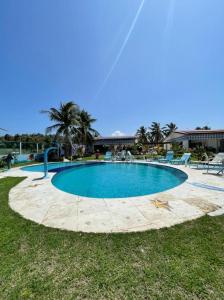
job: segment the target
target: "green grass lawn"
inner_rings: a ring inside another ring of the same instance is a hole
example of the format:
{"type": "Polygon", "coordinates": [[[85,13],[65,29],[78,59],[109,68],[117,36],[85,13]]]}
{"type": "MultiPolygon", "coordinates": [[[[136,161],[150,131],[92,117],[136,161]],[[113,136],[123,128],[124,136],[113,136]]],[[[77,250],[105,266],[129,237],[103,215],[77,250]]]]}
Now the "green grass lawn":
{"type": "Polygon", "coordinates": [[[0,299],[224,299],[224,216],[213,218],[207,216],[200,219],[173,227],[168,229],[156,230],[141,233],[123,234],[87,234],[62,231],[45,227],[24,219],[10,209],[8,205],[8,196],[9,190],[23,179],[10,177],[0,180],[0,299]]]}

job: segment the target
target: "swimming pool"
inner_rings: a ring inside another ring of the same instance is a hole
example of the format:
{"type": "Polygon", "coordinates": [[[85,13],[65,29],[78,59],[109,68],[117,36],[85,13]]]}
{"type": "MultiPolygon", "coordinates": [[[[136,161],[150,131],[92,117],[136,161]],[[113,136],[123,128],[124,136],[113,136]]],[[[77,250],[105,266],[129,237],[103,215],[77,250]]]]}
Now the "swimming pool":
{"type": "Polygon", "coordinates": [[[170,189],[183,183],[187,179],[187,175],[183,172],[177,169],[169,167],[150,164],[130,163],[99,163],[90,165],[88,164],[66,170],[58,173],[51,179],[54,186],[63,191],[73,194],[87,197],[98,198],[120,198],[140,196],[152,194],[170,189]]]}

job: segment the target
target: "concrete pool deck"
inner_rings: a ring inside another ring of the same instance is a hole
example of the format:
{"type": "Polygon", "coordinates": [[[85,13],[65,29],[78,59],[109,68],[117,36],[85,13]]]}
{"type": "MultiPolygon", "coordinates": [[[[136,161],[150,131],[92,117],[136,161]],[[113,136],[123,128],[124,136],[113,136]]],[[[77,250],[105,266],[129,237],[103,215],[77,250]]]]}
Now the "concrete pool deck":
{"type": "Polygon", "coordinates": [[[9,194],[9,204],[11,208],[25,218],[45,226],[67,230],[85,232],[105,233],[118,232],[134,232],[167,227],[190,220],[198,218],[206,214],[211,216],[224,214],[224,177],[211,175],[203,174],[204,170],[198,170],[183,166],[174,166],[178,169],[183,171],[188,175],[188,179],[182,184],[172,189],[159,193],[146,196],[125,198],[105,199],[81,197],[64,192],[56,188],[51,182],[54,173],[49,173],[49,178],[45,179],[41,179],[44,173],[24,171],[19,168],[15,168],[0,174],[0,178],[12,176],[13,177],[28,177],[12,189],[9,194]]]}

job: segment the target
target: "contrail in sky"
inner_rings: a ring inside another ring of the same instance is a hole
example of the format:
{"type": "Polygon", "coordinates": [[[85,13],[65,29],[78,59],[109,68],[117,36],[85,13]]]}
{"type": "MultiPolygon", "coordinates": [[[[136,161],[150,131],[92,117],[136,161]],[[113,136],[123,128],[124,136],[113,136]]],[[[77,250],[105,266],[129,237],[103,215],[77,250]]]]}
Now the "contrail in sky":
{"type": "Polygon", "coordinates": [[[167,13],[166,21],[163,33],[162,39],[162,43],[161,64],[161,75],[163,79],[164,81],[165,79],[166,68],[167,62],[167,58],[166,56],[167,48],[169,44],[170,35],[173,25],[174,18],[175,6],[176,0],[169,0],[168,12],[167,13]]]}
{"type": "Polygon", "coordinates": [[[121,56],[126,46],[131,35],[133,31],[139,16],[143,7],[145,0],[142,0],[137,11],[135,16],[133,20],[129,30],[125,38],[117,55],[110,69],[105,78],[96,95],[95,98],[97,98],[102,91],[107,82],[115,68],[118,63],[121,56]]]}
{"type": "Polygon", "coordinates": [[[170,2],[168,10],[167,19],[164,31],[164,38],[168,38],[169,31],[170,31],[173,25],[174,14],[175,6],[175,0],[170,0],[170,2]]]}

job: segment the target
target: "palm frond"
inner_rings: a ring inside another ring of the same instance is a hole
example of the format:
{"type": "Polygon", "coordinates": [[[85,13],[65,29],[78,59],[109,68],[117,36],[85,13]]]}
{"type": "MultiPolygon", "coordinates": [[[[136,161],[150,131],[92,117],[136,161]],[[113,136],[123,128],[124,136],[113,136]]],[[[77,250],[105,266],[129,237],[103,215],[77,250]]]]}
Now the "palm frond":
{"type": "Polygon", "coordinates": [[[48,134],[55,130],[59,130],[57,129],[60,128],[61,124],[55,124],[46,128],[46,134],[48,134]]]}

